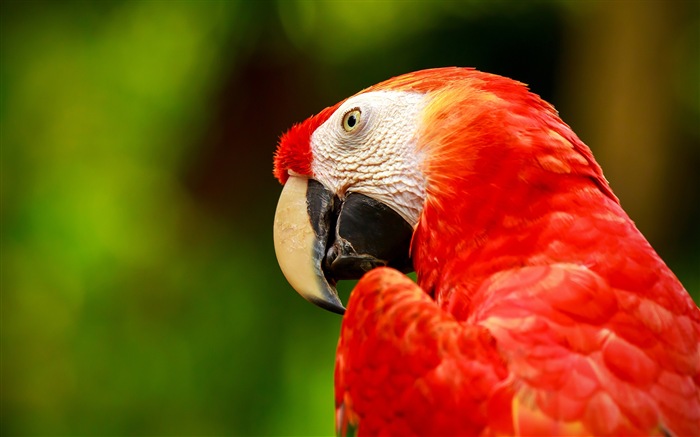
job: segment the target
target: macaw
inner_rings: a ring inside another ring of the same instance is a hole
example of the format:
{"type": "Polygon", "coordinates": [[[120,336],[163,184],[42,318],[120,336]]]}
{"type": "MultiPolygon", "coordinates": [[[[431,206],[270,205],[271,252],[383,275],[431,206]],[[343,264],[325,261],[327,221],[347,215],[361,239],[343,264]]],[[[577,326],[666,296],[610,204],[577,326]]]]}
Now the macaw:
{"type": "Polygon", "coordinates": [[[292,287],[311,303],[343,315],[335,369],[336,432],[341,435],[700,435],[700,309],[622,209],[591,152],[552,107],[517,81],[472,69],[452,67],[425,70],[399,76],[370,87],[290,128],[281,138],[274,158],[274,176],[284,185],[274,218],[274,244],[280,268],[292,287]],[[361,279],[351,292],[346,311],[334,286],[342,279],[361,279]],[[417,283],[404,274],[415,269],[417,283]]]}

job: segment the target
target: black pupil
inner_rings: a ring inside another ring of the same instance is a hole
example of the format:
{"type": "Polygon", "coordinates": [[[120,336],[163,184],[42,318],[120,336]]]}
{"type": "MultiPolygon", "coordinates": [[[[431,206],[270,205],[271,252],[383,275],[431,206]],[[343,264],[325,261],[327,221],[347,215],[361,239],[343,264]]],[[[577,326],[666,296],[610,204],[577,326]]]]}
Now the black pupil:
{"type": "Polygon", "coordinates": [[[354,114],[350,114],[347,120],[347,126],[351,128],[355,126],[356,122],[356,117],[354,114]]]}

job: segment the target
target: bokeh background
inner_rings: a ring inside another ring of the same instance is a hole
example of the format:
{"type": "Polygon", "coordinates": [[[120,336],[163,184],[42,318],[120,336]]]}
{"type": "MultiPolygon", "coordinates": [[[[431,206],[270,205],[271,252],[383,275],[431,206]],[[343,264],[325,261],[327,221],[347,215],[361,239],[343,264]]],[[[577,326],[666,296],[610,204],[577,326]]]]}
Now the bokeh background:
{"type": "Polygon", "coordinates": [[[625,208],[697,300],[700,289],[700,18],[698,1],[523,2],[465,1],[220,1],[206,0],[78,1],[2,1],[1,4],[0,112],[2,228],[1,365],[1,430],[3,435],[324,435],[333,434],[332,362],[341,318],[312,307],[291,290],[278,269],[272,245],[272,219],[280,188],[271,175],[271,159],[279,135],[294,123],[380,80],[421,68],[452,65],[469,66],[516,78],[557,106],[562,116],[594,151],[625,208]]]}

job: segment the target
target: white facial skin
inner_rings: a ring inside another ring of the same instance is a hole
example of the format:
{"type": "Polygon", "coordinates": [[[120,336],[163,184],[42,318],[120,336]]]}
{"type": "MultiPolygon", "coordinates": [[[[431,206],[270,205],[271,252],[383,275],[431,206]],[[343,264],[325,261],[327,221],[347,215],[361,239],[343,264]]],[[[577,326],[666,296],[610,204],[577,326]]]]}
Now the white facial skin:
{"type": "Polygon", "coordinates": [[[421,113],[425,106],[424,95],[418,93],[398,91],[373,91],[352,97],[342,104],[311,136],[311,148],[313,156],[312,170],[315,178],[335,194],[342,198],[348,193],[353,192],[366,195],[385,204],[395,210],[415,228],[425,200],[426,181],[421,169],[421,157],[416,147],[421,113]]]}

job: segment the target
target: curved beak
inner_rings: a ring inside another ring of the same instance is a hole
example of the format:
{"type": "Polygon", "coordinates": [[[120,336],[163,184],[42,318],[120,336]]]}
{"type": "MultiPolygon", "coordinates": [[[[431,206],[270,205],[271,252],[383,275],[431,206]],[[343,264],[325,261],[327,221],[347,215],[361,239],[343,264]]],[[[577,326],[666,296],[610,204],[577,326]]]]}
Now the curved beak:
{"type": "Polygon", "coordinates": [[[358,279],[368,271],[378,266],[390,266],[405,272],[413,271],[409,251],[413,228],[395,211],[382,203],[362,194],[350,193],[342,200],[335,196],[320,183],[312,179],[290,176],[283,188],[276,211],[274,223],[274,240],[275,250],[280,268],[292,287],[305,299],[325,309],[342,315],[345,309],[337,294],[336,282],[343,279],[358,279]]]}

